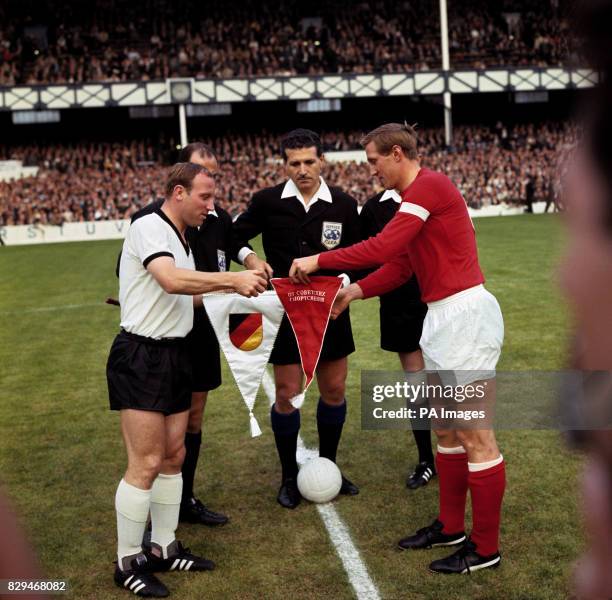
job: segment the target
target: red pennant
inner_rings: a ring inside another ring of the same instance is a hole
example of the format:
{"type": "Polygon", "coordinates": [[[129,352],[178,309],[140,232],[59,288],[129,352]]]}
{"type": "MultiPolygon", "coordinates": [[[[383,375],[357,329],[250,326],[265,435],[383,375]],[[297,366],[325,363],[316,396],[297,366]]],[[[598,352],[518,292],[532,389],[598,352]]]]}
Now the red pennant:
{"type": "Polygon", "coordinates": [[[338,277],[328,276],[314,276],[309,284],[293,284],[289,278],[272,278],[272,283],[286,312],[296,338],[300,355],[302,367],[306,377],[305,391],[313,379],[318,362],[333,303],[342,284],[342,280],[338,277]]]}

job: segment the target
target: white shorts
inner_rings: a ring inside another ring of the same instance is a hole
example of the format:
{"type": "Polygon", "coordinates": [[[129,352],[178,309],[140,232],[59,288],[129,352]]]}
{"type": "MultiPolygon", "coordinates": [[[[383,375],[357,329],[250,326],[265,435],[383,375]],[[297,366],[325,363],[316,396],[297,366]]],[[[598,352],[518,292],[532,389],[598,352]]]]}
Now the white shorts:
{"type": "Polygon", "coordinates": [[[495,369],[500,356],[504,333],[503,319],[499,305],[495,297],[485,289],[483,285],[478,285],[438,301],[428,303],[428,310],[424,323],[420,344],[423,354],[426,370],[431,371],[439,371],[444,385],[462,385],[495,377],[495,369]]]}

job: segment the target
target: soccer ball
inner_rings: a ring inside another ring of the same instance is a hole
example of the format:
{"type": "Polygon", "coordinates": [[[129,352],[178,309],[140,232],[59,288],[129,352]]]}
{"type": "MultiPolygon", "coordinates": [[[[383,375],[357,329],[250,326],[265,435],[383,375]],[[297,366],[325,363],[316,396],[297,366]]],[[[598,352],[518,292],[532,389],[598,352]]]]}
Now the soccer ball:
{"type": "Polygon", "coordinates": [[[317,457],[308,461],[300,468],[297,479],[298,488],[302,496],[308,500],[317,503],[322,503],[329,502],[338,495],[342,484],[341,473],[336,464],[327,458],[317,457]]]}

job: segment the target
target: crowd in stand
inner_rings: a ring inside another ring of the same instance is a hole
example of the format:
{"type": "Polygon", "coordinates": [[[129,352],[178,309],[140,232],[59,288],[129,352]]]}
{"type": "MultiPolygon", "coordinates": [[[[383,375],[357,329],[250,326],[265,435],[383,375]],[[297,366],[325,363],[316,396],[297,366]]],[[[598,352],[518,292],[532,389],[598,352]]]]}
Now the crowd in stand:
{"type": "MultiPolygon", "coordinates": [[[[438,4],[427,0],[379,0],[372,2],[349,0],[312,0],[307,3],[289,0],[277,4],[243,0],[227,3],[220,0],[97,0],[89,2],[50,0],[43,4],[35,0],[8,0],[0,5],[0,85],[97,81],[155,80],[171,77],[221,78],[299,74],[397,72],[441,68],[438,4]]],[[[449,3],[449,39],[452,67],[491,67],[509,65],[562,65],[569,57],[570,20],[563,0],[468,0],[449,3]]]]}
{"type": "MultiPolygon", "coordinates": [[[[141,141],[122,144],[118,143],[0,147],[0,159],[21,159],[25,166],[39,166],[38,175],[0,183],[0,225],[37,224],[62,224],[66,222],[129,218],[138,209],[163,195],[163,184],[172,146],[141,141]]],[[[492,204],[525,204],[529,185],[534,199],[546,199],[555,191],[559,156],[572,144],[576,133],[571,126],[554,123],[508,127],[500,124],[492,128],[465,126],[455,128],[453,148],[444,148],[442,130],[424,130],[419,134],[423,165],[447,173],[459,188],[470,206],[478,208],[492,204]]],[[[229,135],[221,139],[205,139],[222,159],[218,181],[218,203],[234,215],[243,210],[254,191],[285,180],[277,149],[278,137],[268,133],[257,135],[229,135]]],[[[329,184],[341,187],[362,203],[378,190],[378,182],[372,179],[367,163],[351,162],[328,162],[323,173],[329,184]]],[[[323,133],[326,151],[359,149],[360,132],[338,133],[323,133]]]]}

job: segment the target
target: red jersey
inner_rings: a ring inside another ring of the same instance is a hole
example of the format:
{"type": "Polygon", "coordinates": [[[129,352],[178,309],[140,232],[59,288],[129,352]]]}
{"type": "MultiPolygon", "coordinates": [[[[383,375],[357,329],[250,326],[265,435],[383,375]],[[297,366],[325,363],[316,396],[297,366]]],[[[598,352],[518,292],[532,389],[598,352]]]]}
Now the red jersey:
{"type": "Polygon", "coordinates": [[[377,236],[349,247],[322,253],[317,261],[321,269],[356,269],[383,266],[359,282],[365,298],[381,295],[397,287],[415,273],[419,284],[423,301],[428,302],[439,300],[484,282],[484,277],[479,266],[474,228],[464,200],[459,191],[444,174],[421,168],[416,178],[402,194],[403,201],[394,217],[377,236]]]}

